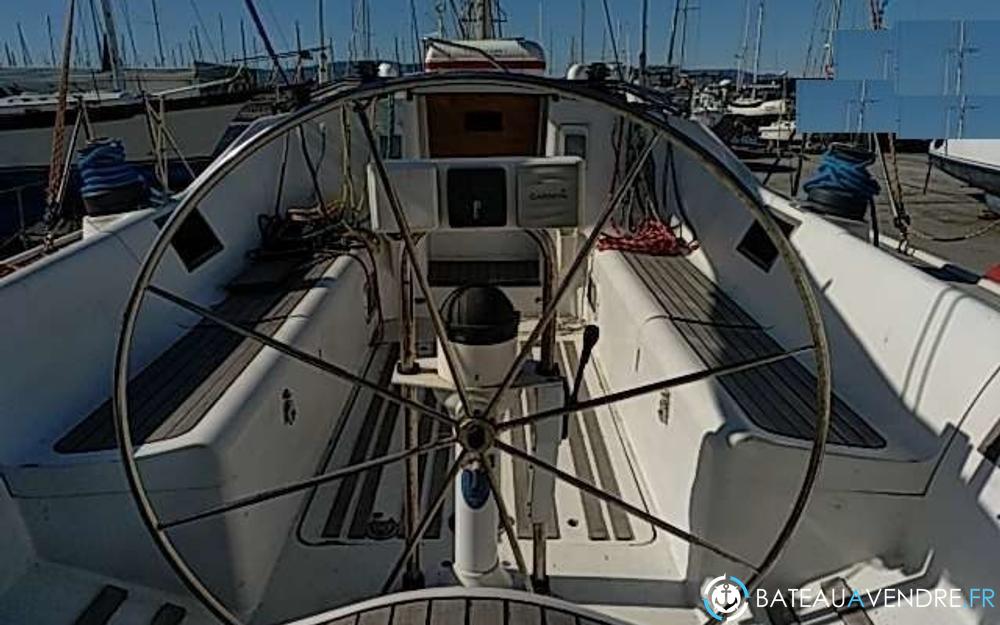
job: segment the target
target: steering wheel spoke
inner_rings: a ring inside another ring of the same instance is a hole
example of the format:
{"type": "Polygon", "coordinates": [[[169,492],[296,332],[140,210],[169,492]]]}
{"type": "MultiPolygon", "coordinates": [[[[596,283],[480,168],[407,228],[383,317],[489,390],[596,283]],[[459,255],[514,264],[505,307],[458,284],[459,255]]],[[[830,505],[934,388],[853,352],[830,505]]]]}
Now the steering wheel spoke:
{"type": "Polygon", "coordinates": [[[256,341],[302,363],[322,371],[328,374],[364,388],[386,400],[400,405],[447,424],[449,428],[455,429],[455,421],[448,415],[419,402],[414,401],[377,384],[328,361],[303,351],[255,330],[229,320],[198,304],[178,295],[154,285],[150,285],[146,288],[150,293],[198,315],[244,338],[256,341]]]}
{"type": "Polygon", "coordinates": [[[434,297],[427,277],[422,269],[411,227],[381,155],[372,126],[364,105],[358,105],[356,109],[379,181],[387,197],[403,242],[405,252],[410,262],[410,269],[425,300],[433,329],[443,353],[451,377],[454,382],[464,413],[471,416],[473,412],[465,382],[458,367],[458,360],[447,334],[444,322],[434,297]]]}
{"type": "Polygon", "coordinates": [[[188,524],[268,501],[335,481],[375,468],[385,466],[449,446],[457,442],[454,436],[432,443],[355,464],[328,472],[306,479],[263,491],[193,514],[158,524],[158,529],[164,530],[188,524]]]}
{"type": "Polygon", "coordinates": [[[531,424],[547,419],[614,404],[652,393],[688,384],[733,374],[772,364],[813,350],[814,346],[805,346],[768,356],[745,360],[740,362],[707,369],[697,372],[683,375],[585,400],[570,403],[564,406],[547,410],[506,421],[496,428],[500,432],[531,424]]]}
{"type": "Polygon", "coordinates": [[[528,359],[536,343],[550,324],[555,323],[560,303],[565,295],[570,289],[575,278],[596,246],[604,228],[614,212],[630,194],[634,184],[645,168],[646,163],[663,136],[661,132],[655,132],[646,144],[613,196],[609,198],[585,242],[570,265],[558,286],[554,291],[547,307],[542,312],[539,320],[534,327],[498,387],[492,395],[484,411],[486,418],[491,417],[498,407],[501,398],[512,385],[522,366],[528,359]]]}
{"type": "Polygon", "coordinates": [[[448,494],[454,486],[454,481],[469,455],[468,452],[462,451],[448,470],[440,490],[434,497],[431,504],[424,513],[413,534],[407,537],[404,549],[393,566],[388,577],[380,590],[384,594],[390,592],[395,584],[407,561],[419,546],[435,517],[442,508],[447,499],[448,494]]]}
{"type": "Polygon", "coordinates": [[[747,567],[754,572],[759,571],[757,567],[744,558],[680,528],[627,502],[618,496],[608,493],[578,477],[562,470],[553,465],[498,440],[495,444],[496,448],[516,458],[533,465],[538,469],[549,473],[557,479],[606,503],[622,509],[627,513],[693,545],[703,548],[731,561],[747,567]]]}
{"type": "Polygon", "coordinates": [[[525,581],[528,591],[534,593],[535,591],[530,572],[527,567],[526,560],[521,549],[516,532],[512,524],[508,508],[502,494],[494,471],[487,459],[483,458],[481,463],[487,477],[492,495],[497,506],[501,524],[514,556],[518,569],[525,581]]]}

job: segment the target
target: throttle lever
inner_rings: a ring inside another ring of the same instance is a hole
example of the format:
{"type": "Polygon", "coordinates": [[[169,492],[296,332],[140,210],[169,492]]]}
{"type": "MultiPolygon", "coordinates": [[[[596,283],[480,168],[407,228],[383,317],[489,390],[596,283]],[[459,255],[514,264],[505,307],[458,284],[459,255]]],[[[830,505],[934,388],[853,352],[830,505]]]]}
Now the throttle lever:
{"type": "MultiPolygon", "coordinates": [[[[593,350],[597,343],[600,337],[600,331],[598,326],[593,324],[588,324],[584,329],[583,338],[583,342],[578,366],[574,376],[573,386],[567,398],[567,406],[577,403],[580,390],[582,386],[585,369],[592,356],[593,350]]],[[[569,414],[563,415],[562,434],[564,440],[568,435],[569,414]]]]}

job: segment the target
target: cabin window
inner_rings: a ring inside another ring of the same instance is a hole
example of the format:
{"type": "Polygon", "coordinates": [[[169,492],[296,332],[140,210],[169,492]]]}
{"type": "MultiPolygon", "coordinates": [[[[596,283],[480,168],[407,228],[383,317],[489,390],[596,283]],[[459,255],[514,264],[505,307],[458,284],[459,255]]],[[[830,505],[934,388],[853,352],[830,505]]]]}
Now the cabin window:
{"type": "MultiPolygon", "coordinates": [[[[762,226],[755,220],[737,246],[737,250],[745,257],[766,272],[770,271],[778,257],[779,252],[762,226]]],[[[787,238],[795,228],[797,224],[789,223],[782,219],[775,217],[777,223],[787,238]]]]}
{"type": "Polygon", "coordinates": [[[499,111],[471,111],[466,113],[465,118],[465,129],[470,132],[501,132],[504,130],[503,119],[503,114],[499,111]]]}
{"type": "Polygon", "coordinates": [[[432,158],[473,158],[527,156],[541,156],[543,143],[542,119],[544,108],[543,99],[534,95],[491,93],[442,93],[425,95],[428,145],[428,156],[432,158]]]}
{"type": "MultiPolygon", "coordinates": [[[[186,218],[172,238],[171,245],[186,269],[189,273],[194,271],[223,249],[223,245],[201,213],[196,209],[186,218]]],[[[154,220],[155,225],[161,229],[170,215],[165,215],[154,220]]]]}
{"type": "Polygon", "coordinates": [[[565,135],[564,151],[565,156],[575,156],[586,160],[588,148],[588,139],[585,133],[569,133],[565,135]]]}

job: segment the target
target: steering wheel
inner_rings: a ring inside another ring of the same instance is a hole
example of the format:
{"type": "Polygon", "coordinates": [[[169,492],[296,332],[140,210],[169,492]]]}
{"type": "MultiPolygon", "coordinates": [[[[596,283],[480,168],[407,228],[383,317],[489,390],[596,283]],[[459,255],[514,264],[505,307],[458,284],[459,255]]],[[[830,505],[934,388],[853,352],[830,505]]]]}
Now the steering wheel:
{"type": "MultiPolygon", "coordinates": [[[[825,450],[830,422],[831,382],[829,349],[817,299],[803,264],[757,191],[732,172],[718,156],[672,126],[663,109],[632,105],[624,95],[643,100],[645,91],[627,84],[594,85],[519,74],[476,72],[410,76],[379,81],[318,93],[314,102],[225,153],[192,184],[148,251],[132,286],[118,340],[114,377],[114,418],[120,456],[131,492],[151,538],[181,580],[215,617],[230,625],[239,625],[241,621],[201,580],[176,547],[168,532],[173,528],[330,483],[373,468],[405,461],[432,450],[457,444],[459,452],[447,472],[448,479],[406,537],[404,546],[381,589],[390,592],[445,501],[460,468],[493,452],[507,454],[668,533],[752,570],[746,586],[753,588],[773,568],[794,533],[814,489],[825,450]],[[366,108],[376,99],[412,89],[457,87],[470,89],[505,88],[524,93],[570,98],[609,108],[644,131],[649,138],[605,206],[504,378],[482,411],[470,410],[468,392],[456,372],[455,359],[426,276],[420,269],[414,236],[380,154],[366,108]],[[153,277],[175,234],[204,197],[229,173],[260,150],[315,119],[344,107],[357,116],[369,147],[377,178],[388,198],[418,288],[424,299],[466,416],[461,420],[376,384],[337,365],[226,318],[190,300],[153,284],[153,277]],[[507,391],[546,329],[556,321],[558,307],[586,262],[611,215],[625,201],[655,148],[665,141],[710,171],[751,212],[783,259],[802,305],[812,343],[806,347],[671,378],[495,424],[501,394],[507,391]],[[153,506],[138,467],[128,405],[129,361],[139,310],[148,293],[170,302],[247,339],[253,340],[329,375],[364,388],[383,398],[443,423],[451,433],[444,439],[345,467],[251,495],[177,519],[163,521],[153,506]],[[756,563],[687,531],[501,440],[500,435],[507,430],[694,382],[763,366],[811,350],[816,364],[816,427],[807,464],[789,515],[761,561],[756,563]]],[[[505,535],[529,591],[531,578],[495,474],[487,462],[483,462],[505,535]]]]}

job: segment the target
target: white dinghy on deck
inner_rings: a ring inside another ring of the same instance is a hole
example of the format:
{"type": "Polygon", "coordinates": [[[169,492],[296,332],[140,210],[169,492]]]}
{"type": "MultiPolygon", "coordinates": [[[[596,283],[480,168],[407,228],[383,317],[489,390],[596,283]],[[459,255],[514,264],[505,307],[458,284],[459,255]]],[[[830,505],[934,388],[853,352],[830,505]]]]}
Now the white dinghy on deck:
{"type": "Polygon", "coordinates": [[[722,144],[700,125],[672,116],[628,84],[565,81],[515,73],[460,71],[380,80],[322,95],[298,113],[263,123],[221,155],[172,208],[126,215],[82,240],[0,281],[5,374],[0,381],[0,549],[0,623],[200,623],[704,623],[716,597],[703,585],[732,575],[754,591],[826,590],[959,592],[964,602],[921,607],[865,601],[864,607],[755,605],[739,617],[763,623],[900,622],[1000,624],[1000,613],[968,593],[998,585],[1000,538],[1000,312],[865,244],[846,231],[765,191],[722,144]]]}

